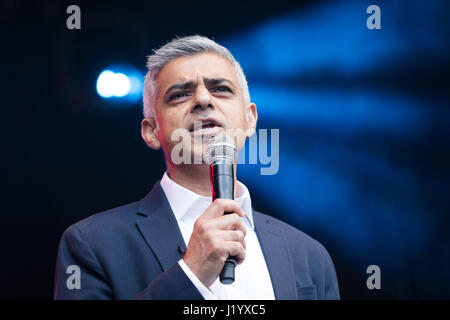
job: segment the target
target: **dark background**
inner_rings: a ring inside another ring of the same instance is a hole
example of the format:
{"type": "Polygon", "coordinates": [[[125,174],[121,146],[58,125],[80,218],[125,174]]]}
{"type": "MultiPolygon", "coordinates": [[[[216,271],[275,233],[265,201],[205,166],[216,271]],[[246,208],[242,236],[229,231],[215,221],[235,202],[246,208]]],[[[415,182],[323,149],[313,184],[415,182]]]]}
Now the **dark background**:
{"type": "Polygon", "coordinates": [[[342,299],[450,299],[448,266],[450,261],[450,219],[449,118],[450,34],[448,21],[450,5],[449,1],[270,1],[181,2],[165,1],[1,1],[2,112],[2,190],[0,299],[52,299],[54,270],[59,239],[68,226],[94,213],[141,199],[165,171],[162,153],[149,150],[140,138],[141,102],[128,105],[110,102],[98,96],[95,85],[98,74],[111,63],[126,62],[145,72],[145,57],[175,36],[198,34],[209,36],[230,49],[246,72],[252,99],[259,108],[259,128],[280,130],[280,160],[278,174],[270,176],[259,175],[261,164],[240,166],[238,176],[250,189],[254,208],[293,224],[324,244],[335,261],[342,299]],[[373,3],[381,7],[381,30],[368,30],[366,8],[373,3]],[[381,267],[381,290],[368,290],[366,268],[373,263],[381,267]],[[81,30],[68,30],[66,9],[71,3],[81,7],[81,30]]]}

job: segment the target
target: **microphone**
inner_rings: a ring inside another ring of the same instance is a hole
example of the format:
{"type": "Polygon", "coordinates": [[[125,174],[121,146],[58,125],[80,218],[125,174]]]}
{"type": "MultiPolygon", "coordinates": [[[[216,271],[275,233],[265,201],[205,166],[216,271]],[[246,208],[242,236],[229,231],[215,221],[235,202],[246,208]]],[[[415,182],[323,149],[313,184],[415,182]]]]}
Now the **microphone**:
{"type": "MultiPolygon", "coordinates": [[[[230,199],[234,200],[234,165],[237,154],[237,149],[233,140],[233,139],[225,135],[221,136],[216,136],[211,138],[208,143],[204,154],[205,162],[210,165],[210,177],[212,192],[212,197],[213,201],[218,198],[230,199]]],[[[220,275],[220,280],[222,284],[230,284],[234,282],[235,278],[235,267],[237,264],[237,256],[229,256],[226,261],[220,275]]],[[[230,212],[225,212],[225,214],[230,214],[230,212]]]]}

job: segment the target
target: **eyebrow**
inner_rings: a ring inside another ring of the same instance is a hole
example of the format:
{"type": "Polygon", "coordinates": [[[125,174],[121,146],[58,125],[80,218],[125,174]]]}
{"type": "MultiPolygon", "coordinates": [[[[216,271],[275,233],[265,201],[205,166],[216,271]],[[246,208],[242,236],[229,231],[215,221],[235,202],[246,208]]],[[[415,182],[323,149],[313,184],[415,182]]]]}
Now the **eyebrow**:
{"type": "MultiPolygon", "coordinates": [[[[171,91],[177,89],[183,90],[191,88],[195,86],[197,84],[193,81],[189,81],[185,82],[181,82],[173,85],[169,87],[166,91],[164,95],[165,97],[171,91]]],[[[223,83],[228,83],[234,90],[234,86],[233,83],[229,80],[225,78],[203,78],[204,81],[207,86],[211,86],[216,85],[223,83]]]]}

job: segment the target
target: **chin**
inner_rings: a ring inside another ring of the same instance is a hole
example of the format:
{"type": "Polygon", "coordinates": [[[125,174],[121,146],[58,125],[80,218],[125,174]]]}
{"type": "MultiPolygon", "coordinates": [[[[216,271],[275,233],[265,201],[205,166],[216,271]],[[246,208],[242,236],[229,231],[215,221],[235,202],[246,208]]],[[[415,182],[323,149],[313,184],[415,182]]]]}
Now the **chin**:
{"type": "Polygon", "coordinates": [[[206,148],[207,142],[203,142],[202,144],[197,143],[194,147],[194,145],[191,145],[191,164],[202,164],[204,163],[203,158],[204,151],[206,148]]]}

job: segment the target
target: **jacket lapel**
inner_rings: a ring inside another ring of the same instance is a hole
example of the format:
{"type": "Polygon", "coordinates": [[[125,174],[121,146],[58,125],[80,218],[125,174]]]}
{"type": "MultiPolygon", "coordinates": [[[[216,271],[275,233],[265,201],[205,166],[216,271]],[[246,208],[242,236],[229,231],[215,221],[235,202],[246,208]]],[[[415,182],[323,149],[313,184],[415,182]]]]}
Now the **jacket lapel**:
{"type": "Polygon", "coordinates": [[[163,190],[158,181],[154,186],[151,192],[141,201],[138,213],[145,217],[137,221],[137,225],[146,242],[154,253],[164,271],[168,269],[180,259],[181,259],[183,254],[179,251],[178,246],[181,246],[183,250],[187,250],[184,241],[176,219],[171,209],[163,190]]]}
{"type": "Polygon", "coordinates": [[[265,216],[253,210],[253,214],[255,226],[255,230],[261,246],[263,254],[265,258],[271,279],[276,299],[287,300],[291,300],[298,299],[295,276],[293,265],[288,249],[281,230],[265,216]]]}

